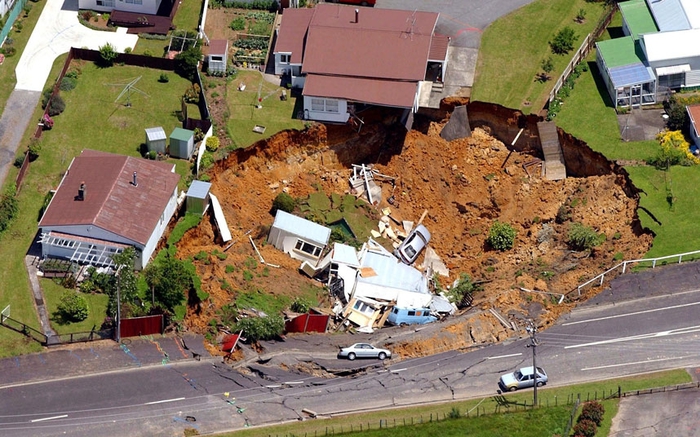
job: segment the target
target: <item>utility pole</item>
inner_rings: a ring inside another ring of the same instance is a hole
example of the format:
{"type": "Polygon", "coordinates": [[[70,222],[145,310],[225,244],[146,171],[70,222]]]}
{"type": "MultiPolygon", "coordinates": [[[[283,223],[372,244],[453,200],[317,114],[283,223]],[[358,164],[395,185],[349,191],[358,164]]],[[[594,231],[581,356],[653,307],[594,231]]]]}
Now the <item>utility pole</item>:
{"type": "Polygon", "coordinates": [[[533,389],[534,391],[533,408],[537,407],[538,403],[537,398],[537,389],[538,384],[537,380],[538,374],[536,362],[536,349],[538,342],[536,338],[537,328],[533,321],[534,320],[528,320],[528,325],[526,329],[530,336],[530,343],[528,347],[532,348],[533,370],[534,381],[533,389]]]}
{"type": "Polygon", "coordinates": [[[116,295],[117,299],[116,326],[116,341],[120,344],[121,338],[120,332],[121,318],[121,313],[120,290],[120,271],[124,265],[120,265],[117,269],[115,274],[117,278],[117,291],[116,295]]]}

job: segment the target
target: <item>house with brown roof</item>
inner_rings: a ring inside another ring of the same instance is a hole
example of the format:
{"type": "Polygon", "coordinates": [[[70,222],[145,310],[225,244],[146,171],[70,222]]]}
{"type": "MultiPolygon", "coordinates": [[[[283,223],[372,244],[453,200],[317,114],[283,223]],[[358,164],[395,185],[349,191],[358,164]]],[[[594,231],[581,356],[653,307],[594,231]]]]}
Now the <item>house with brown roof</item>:
{"type": "Polygon", "coordinates": [[[112,256],[131,246],[135,248],[137,253],[136,268],[142,268],[146,266],[177,207],[178,183],[180,179],[173,164],[91,150],[83,150],[81,154],[73,159],[43,215],[39,223],[42,257],[54,257],[97,266],[113,266],[112,256]]]}
{"type": "Polygon", "coordinates": [[[409,129],[413,115],[424,103],[421,96],[429,95],[433,83],[441,80],[446,67],[449,37],[435,34],[438,13],[371,8],[358,8],[337,4],[320,3],[313,9],[285,9],[274,49],[275,74],[288,76],[293,87],[303,88],[303,118],[312,120],[345,123],[364,107],[379,106],[403,109],[403,121],[409,129]]]}

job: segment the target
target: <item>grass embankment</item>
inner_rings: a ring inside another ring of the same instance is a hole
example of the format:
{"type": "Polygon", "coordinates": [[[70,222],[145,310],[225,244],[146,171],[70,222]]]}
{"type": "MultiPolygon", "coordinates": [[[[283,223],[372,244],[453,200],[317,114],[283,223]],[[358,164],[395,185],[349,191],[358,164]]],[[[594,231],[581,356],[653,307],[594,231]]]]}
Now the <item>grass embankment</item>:
{"type": "Polygon", "coordinates": [[[471,96],[472,100],[497,103],[507,107],[520,109],[526,114],[539,112],[544,106],[554,82],[564,70],[571,58],[572,52],[567,55],[558,55],[552,54],[549,44],[558,31],[569,25],[574,30],[577,38],[574,44],[574,50],[578,49],[587,34],[594,29],[603,13],[603,2],[591,2],[584,0],[540,0],[529,4],[494,22],[483,33],[474,83],[471,96]],[[537,75],[542,71],[541,62],[548,57],[552,59],[554,68],[551,74],[552,80],[544,82],[537,80],[537,75]],[[585,19],[581,24],[574,20],[582,8],[585,12],[585,19]]]}
{"type": "MultiPolygon", "coordinates": [[[[507,395],[504,400],[498,396],[440,404],[431,404],[414,407],[361,413],[322,420],[310,420],[304,422],[237,431],[219,435],[241,437],[263,435],[285,437],[305,435],[312,436],[338,435],[353,436],[394,437],[399,430],[401,436],[423,436],[427,435],[489,437],[500,435],[537,436],[563,434],[573,405],[568,403],[580,396],[582,401],[606,396],[617,391],[619,386],[622,392],[674,385],[692,381],[690,375],[684,369],[563,387],[538,390],[539,403],[542,407],[534,411],[523,406],[532,403],[532,390],[507,395]],[[449,419],[452,410],[459,411],[460,419],[449,419]],[[383,429],[379,430],[381,420],[383,429]]],[[[597,436],[607,435],[617,410],[618,399],[603,400],[606,412],[597,436]]]]}

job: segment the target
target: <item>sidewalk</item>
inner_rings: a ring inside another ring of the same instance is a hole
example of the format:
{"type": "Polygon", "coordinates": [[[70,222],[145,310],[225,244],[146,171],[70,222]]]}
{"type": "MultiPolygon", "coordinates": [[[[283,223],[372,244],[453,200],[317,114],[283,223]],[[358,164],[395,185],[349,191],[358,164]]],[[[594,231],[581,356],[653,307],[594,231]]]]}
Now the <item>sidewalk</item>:
{"type": "Polygon", "coordinates": [[[170,364],[211,358],[210,354],[204,349],[202,336],[188,334],[179,338],[171,335],[164,336],[158,335],[123,339],[121,344],[108,340],[69,345],[48,349],[40,353],[0,359],[0,388],[12,385],[81,376],[93,374],[170,364]]]}

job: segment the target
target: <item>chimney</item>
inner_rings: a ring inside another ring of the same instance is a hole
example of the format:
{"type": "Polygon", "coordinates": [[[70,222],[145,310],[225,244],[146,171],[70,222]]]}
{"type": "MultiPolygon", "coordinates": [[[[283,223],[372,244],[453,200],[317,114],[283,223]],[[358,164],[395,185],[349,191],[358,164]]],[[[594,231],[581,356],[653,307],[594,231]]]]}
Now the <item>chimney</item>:
{"type": "Polygon", "coordinates": [[[135,170],[133,173],[133,178],[131,184],[136,187],[138,186],[137,179],[137,173],[135,170]]]}
{"type": "Polygon", "coordinates": [[[359,21],[359,10],[357,7],[355,10],[355,23],[358,23],[359,21]]]}
{"type": "Polygon", "coordinates": [[[84,181],[82,182],[81,183],[78,191],[78,195],[77,200],[82,201],[86,200],[85,199],[86,193],[86,185],[84,181]]]}

